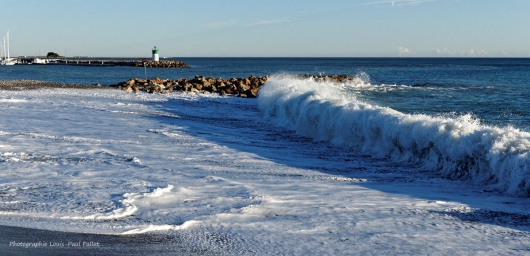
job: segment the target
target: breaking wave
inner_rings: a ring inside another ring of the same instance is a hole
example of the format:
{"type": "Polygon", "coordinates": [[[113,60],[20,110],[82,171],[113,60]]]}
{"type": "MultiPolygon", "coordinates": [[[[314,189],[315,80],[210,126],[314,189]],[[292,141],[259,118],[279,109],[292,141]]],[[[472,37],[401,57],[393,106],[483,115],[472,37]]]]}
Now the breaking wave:
{"type": "Polygon", "coordinates": [[[317,82],[311,79],[299,79],[287,76],[273,76],[260,91],[258,102],[260,110],[275,124],[295,131],[300,135],[350,148],[358,152],[402,163],[416,164],[429,170],[437,171],[446,178],[471,180],[483,184],[488,184],[500,191],[519,196],[530,196],[530,134],[510,126],[504,127],[489,126],[481,124],[480,120],[469,114],[458,116],[433,116],[422,114],[406,114],[387,107],[370,104],[357,99],[347,88],[354,86],[372,86],[361,79],[349,85],[317,82]]]}

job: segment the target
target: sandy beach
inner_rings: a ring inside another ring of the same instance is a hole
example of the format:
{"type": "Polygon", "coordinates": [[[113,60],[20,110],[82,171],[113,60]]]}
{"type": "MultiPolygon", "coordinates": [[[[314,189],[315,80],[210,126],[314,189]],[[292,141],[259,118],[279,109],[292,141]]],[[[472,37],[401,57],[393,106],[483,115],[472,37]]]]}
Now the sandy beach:
{"type": "MultiPolygon", "coordinates": [[[[199,248],[193,249],[186,243],[177,234],[157,233],[126,235],[112,235],[81,233],[64,232],[0,225],[0,251],[4,255],[209,255],[213,254],[217,255],[220,253],[214,253],[204,248],[199,248]]],[[[93,89],[110,89],[115,90],[115,88],[105,87],[99,87],[91,85],[70,84],[31,80],[0,80],[0,90],[17,91],[30,90],[34,90],[46,88],[93,89]]]]}

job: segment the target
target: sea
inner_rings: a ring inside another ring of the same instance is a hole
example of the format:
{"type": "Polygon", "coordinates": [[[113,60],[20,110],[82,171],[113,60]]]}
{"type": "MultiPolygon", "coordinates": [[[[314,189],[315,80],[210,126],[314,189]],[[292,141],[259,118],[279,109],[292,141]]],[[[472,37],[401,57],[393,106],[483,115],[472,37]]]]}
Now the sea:
{"type": "Polygon", "coordinates": [[[0,66],[0,80],[36,80],[75,84],[113,85],[131,78],[164,79],[192,78],[198,76],[220,78],[269,76],[255,100],[204,93],[134,94],[113,90],[46,89],[32,91],[0,91],[0,167],[0,223],[53,230],[111,234],[131,234],[155,232],[176,232],[194,246],[225,254],[359,254],[394,253],[412,254],[491,253],[496,254],[528,252],[530,200],[530,58],[168,58],[182,61],[191,67],[174,69],[112,66],[28,65],[0,66]],[[347,74],[356,79],[340,83],[301,78],[300,74],[322,75],[347,74]]]}
{"type": "Polygon", "coordinates": [[[167,60],[179,60],[189,64],[192,68],[172,69],[120,67],[122,66],[98,67],[96,63],[94,67],[55,65],[21,65],[9,68],[3,67],[0,79],[5,80],[24,79],[76,84],[93,84],[112,85],[135,77],[151,79],[157,77],[165,79],[191,78],[198,76],[220,78],[259,76],[311,74],[318,75],[346,74],[358,77],[366,87],[358,91],[360,99],[372,102],[380,106],[392,108],[404,113],[413,114],[441,115],[446,114],[470,114],[480,119],[482,123],[500,126],[511,126],[524,130],[530,129],[528,114],[528,103],[530,76],[529,70],[530,59],[526,58],[167,58],[167,60]]]}

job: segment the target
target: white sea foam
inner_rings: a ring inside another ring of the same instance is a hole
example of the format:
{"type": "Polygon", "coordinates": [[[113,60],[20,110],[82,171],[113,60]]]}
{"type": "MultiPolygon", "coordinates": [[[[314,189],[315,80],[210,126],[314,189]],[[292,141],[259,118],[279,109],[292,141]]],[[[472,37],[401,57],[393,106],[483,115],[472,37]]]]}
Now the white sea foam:
{"type": "MultiPolygon", "coordinates": [[[[390,158],[394,161],[417,164],[434,171],[441,171],[442,175],[453,178],[471,179],[478,182],[495,183],[497,188],[508,193],[526,196],[530,195],[530,134],[511,127],[495,127],[482,125],[479,120],[468,114],[456,117],[431,116],[420,114],[405,114],[392,109],[363,102],[344,89],[344,85],[328,83],[324,84],[309,80],[304,80],[284,76],[272,77],[260,92],[259,105],[265,116],[278,125],[294,130],[301,135],[347,147],[357,151],[383,158],[390,158]]],[[[362,80],[359,86],[367,86],[362,80]]]]}
{"type": "Polygon", "coordinates": [[[5,99],[0,99],[0,103],[23,103],[28,101],[25,99],[14,99],[9,98],[5,99]]]}
{"type": "MultiPolygon", "coordinates": [[[[264,255],[419,254],[509,254],[527,250],[530,225],[523,214],[530,210],[530,198],[515,198],[482,191],[483,187],[419,174],[417,168],[359,155],[327,143],[316,143],[284,129],[270,125],[256,106],[257,100],[200,95],[174,94],[170,95],[132,94],[109,90],[38,90],[34,91],[0,91],[0,98],[29,99],[25,104],[1,102],[0,149],[0,224],[53,230],[108,234],[130,234],[157,232],[172,235],[191,251],[197,248],[213,249],[215,255],[264,255]]],[[[388,109],[362,104],[352,96],[337,95],[333,90],[319,93],[328,109],[325,114],[314,104],[313,120],[335,115],[338,109],[345,121],[354,111],[343,106],[355,103],[366,110],[367,120],[374,122],[371,127],[358,129],[378,128],[383,121],[376,122],[378,115],[397,123],[404,114],[388,109]]],[[[448,138],[468,136],[482,126],[469,116],[469,120],[444,119],[448,130],[456,130],[448,138]],[[459,122],[468,123],[469,130],[450,128],[459,122]]],[[[331,136],[322,132],[321,137],[344,145],[352,136],[341,132],[331,136]]],[[[432,117],[417,116],[410,125],[422,133],[424,120],[432,117]]],[[[292,91],[279,96],[296,99],[298,88],[291,87],[292,91]]],[[[322,128],[331,131],[341,128],[339,124],[321,124],[322,128]]],[[[335,89],[348,95],[352,84],[335,89]]],[[[350,145],[369,153],[369,145],[350,145]]],[[[309,126],[298,129],[304,131],[319,131],[309,126]]],[[[396,160],[405,159],[405,154],[395,154],[396,160]]],[[[297,122],[281,120],[291,127],[297,122]]],[[[295,81],[316,88],[317,84],[295,81]]],[[[514,139],[506,135],[506,141],[512,143],[514,139]]],[[[512,151],[522,145],[513,143],[512,151]]],[[[506,148],[501,139],[498,148],[506,148]]],[[[396,137],[404,144],[406,137],[396,137]]],[[[280,82],[273,77],[272,84],[280,82]]],[[[514,129],[513,136],[520,134],[514,129]]]]}

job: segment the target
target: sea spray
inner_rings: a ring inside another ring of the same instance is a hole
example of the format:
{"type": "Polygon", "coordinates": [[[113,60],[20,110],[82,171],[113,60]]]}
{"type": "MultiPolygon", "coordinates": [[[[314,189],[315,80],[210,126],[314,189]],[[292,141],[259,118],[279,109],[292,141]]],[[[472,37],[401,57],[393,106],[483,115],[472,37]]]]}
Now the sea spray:
{"type": "Polygon", "coordinates": [[[349,85],[315,81],[287,76],[273,76],[260,91],[258,99],[259,108],[267,118],[277,125],[296,131],[300,135],[350,148],[360,153],[367,154],[401,163],[415,164],[432,171],[437,171],[444,177],[455,179],[465,179],[480,183],[493,185],[497,189],[513,195],[530,196],[530,133],[524,132],[512,127],[498,127],[482,125],[479,119],[470,114],[455,116],[433,116],[422,114],[406,114],[390,108],[367,103],[360,100],[346,88],[372,86],[361,79],[349,85]]]}

